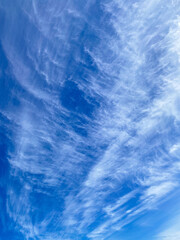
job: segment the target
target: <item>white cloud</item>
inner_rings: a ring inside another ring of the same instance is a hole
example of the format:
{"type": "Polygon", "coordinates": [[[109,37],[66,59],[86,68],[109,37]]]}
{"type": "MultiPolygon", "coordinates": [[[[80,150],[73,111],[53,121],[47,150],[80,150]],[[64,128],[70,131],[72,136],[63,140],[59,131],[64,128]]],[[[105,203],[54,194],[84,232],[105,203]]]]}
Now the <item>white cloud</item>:
{"type": "MultiPolygon", "coordinates": [[[[102,98],[100,105],[91,121],[88,117],[80,116],[88,122],[84,127],[87,132],[87,137],[80,136],[73,128],[71,120],[65,121],[72,114],[60,104],[58,88],[63,85],[67,62],[58,59],[58,54],[53,52],[53,48],[62,53],[62,58],[69,57],[71,42],[69,30],[71,25],[69,14],[87,21],[84,12],[82,17],[80,11],[76,10],[73,4],[65,11],[62,5],[56,10],[57,5],[47,6],[43,12],[33,0],[33,10],[41,37],[34,45],[35,50],[29,46],[27,56],[32,60],[36,58],[33,64],[35,70],[44,76],[43,83],[49,86],[41,88],[34,80],[31,70],[10,46],[5,42],[4,47],[10,62],[15,77],[24,90],[31,94],[29,99],[21,94],[18,96],[23,104],[19,114],[6,112],[10,119],[14,119],[17,131],[13,140],[15,144],[15,151],[8,154],[12,177],[17,177],[20,170],[22,176],[21,180],[25,185],[19,193],[9,192],[7,206],[9,215],[14,219],[23,233],[28,237],[38,237],[42,239],[58,239],[59,225],[63,226],[70,233],[74,232],[83,233],[101,216],[103,221],[88,234],[89,238],[98,239],[119,230],[142,214],[156,206],[179,185],[178,172],[180,168],[178,156],[180,144],[176,139],[171,142],[171,124],[178,124],[180,119],[179,94],[180,89],[179,84],[179,24],[171,15],[171,5],[167,10],[156,7],[164,2],[153,0],[131,5],[122,1],[113,1],[103,6],[103,10],[111,14],[110,23],[115,33],[113,36],[104,30],[92,25],[100,36],[100,44],[91,49],[85,46],[85,53],[91,57],[93,62],[99,69],[97,76],[87,70],[87,83],[78,83],[81,88],[87,96],[102,98]],[[52,196],[54,205],[41,223],[37,220],[33,226],[31,216],[31,196],[33,187],[39,192],[52,196]],[[53,237],[46,234],[46,228],[50,223],[51,218],[55,232],[53,237]],[[63,209],[56,209],[58,198],[62,200],[63,209]],[[58,18],[57,25],[50,25],[54,18],[58,18]],[[168,34],[163,28],[170,28],[168,34]],[[170,119],[174,119],[172,123],[166,122],[170,119]],[[39,109],[39,100],[43,109],[39,109]],[[53,28],[54,35],[49,34],[53,28]],[[158,22],[152,23],[158,17],[158,22]],[[49,91],[50,85],[53,90],[49,91]]],[[[85,25],[79,21],[73,41],[79,41],[78,37],[85,25]]],[[[173,239],[174,234],[170,231],[163,236],[173,239]]],[[[75,57],[76,61],[86,63],[80,58],[79,53],[75,57]]]]}
{"type": "Polygon", "coordinates": [[[168,227],[158,234],[157,237],[158,240],[179,240],[180,238],[180,232],[179,228],[180,224],[180,217],[178,216],[176,216],[173,220],[169,221],[169,227],[168,227]]]}

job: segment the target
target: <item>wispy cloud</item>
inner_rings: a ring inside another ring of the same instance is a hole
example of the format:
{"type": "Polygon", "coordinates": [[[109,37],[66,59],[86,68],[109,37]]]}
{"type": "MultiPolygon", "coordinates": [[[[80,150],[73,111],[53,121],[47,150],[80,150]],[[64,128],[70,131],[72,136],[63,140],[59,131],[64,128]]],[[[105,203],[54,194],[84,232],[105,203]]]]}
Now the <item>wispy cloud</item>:
{"type": "MultiPolygon", "coordinates": [[[[95,1],[89,1],[80,7],[71,1],[63,4],[56,1],[43,7],[37,2],[25,3],[15,9],[11,17],[6,8],[7,25],[11,24],[13,33],[23,35],[15,27],[19,21],[15,13],[23,10],[23,17],[27,23],[23,30],[26,49],[21,52],[15,43],[22,39],[13,40],[8,38],[9,29],[2,39],[2,44],[8,60],[14,83],[12,94],[20,103],[17,108],[11,107],[2,112],[12,122],[14,135],[11,140],[15,146],[8,153],[12,183],[8,190],[7,211],[9,215],[26,238],[51,239],[75,239],[81,236],[91,239],[104,239],[130,223],[138,217],[161,204],[174,189],[179,186],[179,172],[180,168],[179,157],[180,140],[179,123],[180,118],[179,97],[179,38],[180,30],[179,19],[180,9],[177,1],[137,1],[133,4],[129,1],[118,1],[97,4],[101,14],[98,20],[90,14],[96,7],[95,1]],[[35,32],[31,39],[31,31],[35,32]]],[[[161,236],[163,240],[172,240],[178,233],[172,236],[171,231],[161,236]]]]}
{"type": "Polygon", "coordinates": [[[158,238],[156,239],[163,240],[178,240],[180,237],[180,233],[179,228],[180,220],[178,215],[177,217],[172,220],[169,222],[169,226],[161,232],[156,236],[158,238]]]}

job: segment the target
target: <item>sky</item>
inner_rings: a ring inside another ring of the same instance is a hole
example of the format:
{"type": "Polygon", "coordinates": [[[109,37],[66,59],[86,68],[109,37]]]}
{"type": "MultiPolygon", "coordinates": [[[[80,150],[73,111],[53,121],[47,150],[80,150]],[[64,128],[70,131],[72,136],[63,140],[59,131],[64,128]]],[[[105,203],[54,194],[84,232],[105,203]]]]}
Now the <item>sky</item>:
{"type": "Polygon", "coordinates": [[[180,240],[180,40],[180,0],[0,0],[0,240],[180,240]]]}

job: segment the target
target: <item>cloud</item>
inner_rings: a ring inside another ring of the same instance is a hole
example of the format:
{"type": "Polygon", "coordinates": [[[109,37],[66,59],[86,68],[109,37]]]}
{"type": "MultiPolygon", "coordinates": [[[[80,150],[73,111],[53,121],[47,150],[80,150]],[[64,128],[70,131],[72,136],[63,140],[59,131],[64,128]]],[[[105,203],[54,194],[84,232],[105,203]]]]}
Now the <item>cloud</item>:
{"type": "MultiPolygon", "coordinates": [[[[9,215],[26,238],[53,239],[70,239],[81,236],[93,239],[103,239],[127,225],[144,213],[158,207],[174,189],[179,186],[179,119],[179,47],[178,43],[179,29],[179,19],[171,14],[172,10],[178,12],[170,2],[165,9],[163,0],[153,1],[134,2],[113,1],[99,6],[102,15],[98,21],[91,13],[95,2],[88,1],[83,7],[70,1],[61,5],[57,1],[42,8],[39,4],[33,1],[31,6],[24,4],[16,10],[24,9],[23,13],[27,23],[24,29],[25,34],[24,39],[27,49],[21,52],[13,40],[6,35],[2,41],[9,63],[14,83],[14,94],[22,104],[16,109],[4,110],[3,114],[12,122],[14,135],[11,140],[14,146],[8,153],[12,183],[8,190],[7,205],[7,211],[9,215]],[[73,91],[69,91],[67,82],[71,82],[77,94],[73,95],[73,91]],[[16,191],[16,180],[19,184],[16,191]],[[66,92],[66,98],[61,99],[66,92]],[[89,107],[91,114],[87,114],[89,107]],[[79,102],[83,103],[80,107],[79,102]]],[[[7,21],[14,26],[11,14],[7,16],[7,21]]],[[[16,28],[12,28],[15,34],[23,34],[16,28]]],[[[18,22],[17,16],[13,15],[16,26],[18,22]]],[[[172,235],[171,231],[161,237],[172,235]]]]}
{"type": "Polygon", "coordinates": [[[178,240],[180,238],[180,234],[179,227],[180,221],[179,221],[180,219],[178,215],[175,218],[169,222],[169,227],[168,227],[161,232],[157,235],[157,239],[162,240],[178,240]]]}

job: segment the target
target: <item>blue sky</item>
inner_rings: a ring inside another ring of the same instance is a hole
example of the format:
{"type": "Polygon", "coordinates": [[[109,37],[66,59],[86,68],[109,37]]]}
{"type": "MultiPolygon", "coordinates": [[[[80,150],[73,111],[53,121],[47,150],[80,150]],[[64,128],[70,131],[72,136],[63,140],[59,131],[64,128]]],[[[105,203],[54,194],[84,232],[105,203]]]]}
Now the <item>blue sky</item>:
{"type": "Polygon", "coordinates": [[[180,0],[174,0],[34,0],[30,1],[20,0],[1,0],[0,5],[0,178],[0,240],[156,240],[180,240],[180,233],[180,98],[180,0]]]}

